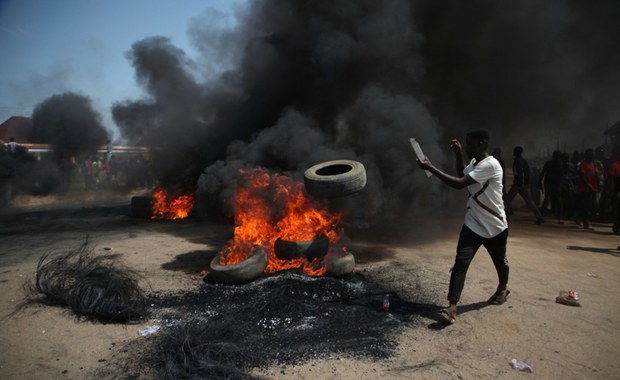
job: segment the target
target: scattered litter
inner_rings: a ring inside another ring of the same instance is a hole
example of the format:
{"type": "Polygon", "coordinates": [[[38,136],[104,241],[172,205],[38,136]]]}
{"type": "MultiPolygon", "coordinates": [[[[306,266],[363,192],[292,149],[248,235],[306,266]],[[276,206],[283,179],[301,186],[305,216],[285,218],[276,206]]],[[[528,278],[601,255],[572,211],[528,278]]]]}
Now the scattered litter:
{"type": "Polygon", "coordinates": [[[138,333],[139,335],[144,337],[147,336],[157,333],[159,331],[160,327],[159,325],[152,325],[138,331],[138,333]]]}
{"type": "Polygon", "coordinates": [[[580,298],[579,293],[575,291],[560,291],[559,295],[560,296],[556,297],[556,302],[562,304],[573,306],[580,306],[580,303],[578,302],[580,298]]]}
{"type": "Polygon", "coordinates": [[[588,271],[587,276],[595,278],[598,278],[599,277],[598,274],[589,272],[588,271]]]}
{"type": "Polygon", "coordinates": [[[110,247],[104,247],[103,249],[108,251],[113,249],[110,247]]]}
{"type": "Polygon", "coordinates": [[[524,372],[532,373],[533,369],[532,364],[530,364],[527,360],[523,361],[521,361],[516,359],[512,359],[510,363],[511,367],[514,369],[524,372]]]}
{"type": "Polygon", "coordinates": [[[385,311],[389,311],[390,301],[389,302],[389,297],[390,296],[386,295],[383,301],[381,306],[381,310],[385,311]]]}

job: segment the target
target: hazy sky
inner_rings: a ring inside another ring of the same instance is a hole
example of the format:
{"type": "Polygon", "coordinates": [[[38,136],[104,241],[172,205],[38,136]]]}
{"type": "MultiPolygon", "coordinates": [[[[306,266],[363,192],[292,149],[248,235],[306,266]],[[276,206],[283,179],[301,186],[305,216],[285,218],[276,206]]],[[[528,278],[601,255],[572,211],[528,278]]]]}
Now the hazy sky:
{"type": "Polygon", "coordinates": [[[163,36],[171,39],[172,44],[185,51],[191,59],[195,53],[187,33],[190,21],[194,18],[216,11],[221,12],[220,23],[223,19],[234,24],[233,10],[246,0],[0,0],[0,45],[3,53],[0,62],[0,123],[13,116],[31,116],[34,107],[49,96],[70,91],[87,96],[91,99],[96,110],[102,115],[104,125],[111,129],[115,128],[110,115],[110,108],[113,102],[142,97],[142,90],[137,86],[133,68],[125,55],[133,43],[146,37],[163,36]]]}

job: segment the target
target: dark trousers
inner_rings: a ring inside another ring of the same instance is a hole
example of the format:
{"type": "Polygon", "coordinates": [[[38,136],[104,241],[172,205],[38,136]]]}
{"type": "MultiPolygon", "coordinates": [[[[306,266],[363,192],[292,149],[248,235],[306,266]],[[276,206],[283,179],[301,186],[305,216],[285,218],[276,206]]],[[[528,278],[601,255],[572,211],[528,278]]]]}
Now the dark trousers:
{"type": "Polygon", "coordinates": [[[537,219],[541,219],[542,215],[536,204],[533,200],[531,194],[530,185],[518,186],[513,184],[508,192],[504,197],[504,203],[507,211],[509,215],[513,213],[512,202],[516,195],[519,194],[523,199],[528,207],[532,210],[534,214],[537,219]]]}
{"type": "Polygon", "coordinates": [[[563,195],[561,185],[551,186],[545,187],[545,196],[541,211],[545,211],[550,203],[554,213],[558,220],[563,219],[564,214],[563,199],[563,195]]]}
{"type": "Polygon", "coordinates": [[[579,192],[577,196],[578,196],[578,208],[577,221],[585,223],[589,223],[591,219],[592,210],[594,207],[596,196],[596,192],[579,192]]]}
{"type": "Polygon", "coordinates": [[[506,252],[508,229],[493,238],[484,238],[471,231],[467,226],[463,225],[459,238],[455,263],[451,273],[448,297],[449,302],[455,304],[459,301],[463,289],[468,268],[480,246],[484,246],[487,250],[491,257],[497,272],[500,286],[506,286],[508,282],[509,272],[509,267],[506,252]]]}

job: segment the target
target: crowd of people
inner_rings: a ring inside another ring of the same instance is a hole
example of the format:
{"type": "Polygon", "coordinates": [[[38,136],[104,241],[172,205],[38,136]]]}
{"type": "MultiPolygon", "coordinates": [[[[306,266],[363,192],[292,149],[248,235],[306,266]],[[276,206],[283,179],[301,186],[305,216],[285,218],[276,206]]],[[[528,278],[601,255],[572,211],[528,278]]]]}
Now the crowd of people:
{"type": "Polygon", "coordinates": [[[544,164],[535,182],[529,163],[523,156],[524,149],[521,145],[513,148],[512,173],[512,184],[507,188],[506,164],[499,148],[488,154],[491,139],[488,130],[473,130],[466,135],[464,150],[459,139],[451,139],[450,148],[454,154],[456,174],[452,175],[434,166],[428,157],[419,157],[416,161],[419,167],[434,174],[441,182],[457,190],[466,189],[468,194],[464,221],[458,239],[454,264],[451,270],[447,299],[450,305],[438,314],[438,318],[448,324],[457,323],[457,307],[464,287],[467,271],[474,257],[481,247],[485,248],[492,259],[498,278],[497,291],[486,301],[491,305],[503,305],[510,294],[508,287],[510,268],[507,253],[507,243],[509,234],[508,219],[514,214],[512,203],[516,195],[520,195],[535,217],[537,225],[543,224],[546,213],[551,212],[560,224],[570,217],[584,229],[591,229],[590,221],[594,218],[608,218],[613,221],[613,230],[617,235],[620,217],[619,193],[620,187],[620,148],[616,146],[611,157],[606,159],[603,148],[587,149],[582,154],[575,152],[572,158],[558,150],[554,151],[551,159],[544,164]],[[544,198],[542,206],[532,198],[532,186],[536,194],[542,193],[544,198]]]}
{"type": "Polygon", "coordinates": [[[81,161],[73,160],[72,165],[75,181],[79,187],[89,190],[124,187],[125,188],[148,188],[153,186],[154,179],[152,175],[151,164],[149,157],[144,155],[118,157],[120,156],[109,154],[103,155],[93,155],[81,161]]]}
{"type": "MultiPolygon", "coordinates": [[[[553,151],[551,158],[545,162],[540,170],[532,170],[523,155],[524,149],[520,146],[516,146],[513,151],[513,162],[512,166],[513,182],[508,188],[504,183],[504,203],[509,217],[514,213],[512,203],[516,195],[520,195],[535,217],[538,225],[548,218],[552,218],[560,224],[564,224],[569,219],[585,229],[592,229],[592,221],[613,222],[613,233],[618,233],[620,213],[619,197],[620,193],[620,147],[614,147],[608,156],[603,147],[589,148],[582,152],[576,151],[572,154],[558,150],[553,151]],[[537,172],[537,179],[532,173],[537,172]],[[542,197],[542,202],[536,201],[542,197]],[[538,195],[533,198],[532,193],[538,195]]],[[[506,168],[500,150],[496,149],[492,154],[502,165],[506,174],[506,168]]]]}
{"type": "Polygon", "coordinates": [[[51,151],[40,152],[28,150],[27,144],[19,144],[12,136],[9,142],[0,141],[0,207],[5,207],[10,205],[15,196],[22,194],[31,195],[45,195],[55,192],[77,191],[84,190],[149,188],[153,186],[154,181],[150,156],[145,152],[124,152],[117,154],[112,151],[112,147],[108,144],[106,151],[90,155],[83,158],[73,157],[68,160],[59,160],[55,158],[51,151]]]}

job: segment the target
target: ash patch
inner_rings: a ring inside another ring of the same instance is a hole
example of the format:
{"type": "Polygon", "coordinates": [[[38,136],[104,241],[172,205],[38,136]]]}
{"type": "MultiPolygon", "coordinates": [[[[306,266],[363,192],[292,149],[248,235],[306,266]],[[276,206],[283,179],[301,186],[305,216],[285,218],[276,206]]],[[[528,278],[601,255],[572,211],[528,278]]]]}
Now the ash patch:
{"type": "Polygon", "coordinates": [[[149,344],[141,353],[142,368],[151,368],[156,378],[252,378],[247,372],[253,368],[264,368],[272,364],[293,365],[313,360],[341,357],[350,357],[378,360],[387,358],[394,354],[398,341],[398,333],[404,324],[420,323],[422,316],[436,309],[434,305],[402,300],[398,293],[379,285],[369,274],[355,273],[341,279],[326,277],[314,278],[288,271],[241,286],[233,286],[218,284],[205,284],[197,291],[179,294],[154,294],[151,303],[154,321],[162,326],[161,332],[148,340],[149,344]]]}

